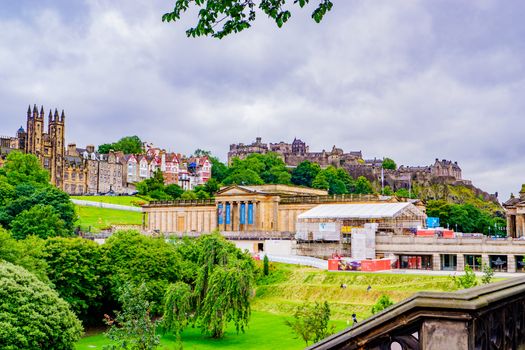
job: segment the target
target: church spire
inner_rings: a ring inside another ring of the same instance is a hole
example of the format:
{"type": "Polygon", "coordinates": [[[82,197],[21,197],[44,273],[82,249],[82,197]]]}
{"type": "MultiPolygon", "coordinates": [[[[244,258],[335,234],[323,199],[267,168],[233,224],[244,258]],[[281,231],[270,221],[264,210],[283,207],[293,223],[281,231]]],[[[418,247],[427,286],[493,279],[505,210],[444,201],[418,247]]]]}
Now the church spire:
{"type": "Polygon", "coordinates": [[[31,116],[31,108],[29,104],[28,106],[27,117],[30,118],[31,116]]]}
{"type": "Polygon", "coordinates": [[[54,117],[56,121],[58,121],[59,113],[58,115],[58,111],[55,107],[55,110],[54,117]]]}
{"type": "Polygon", "coordinates": [[[43,104],[41,107],[40,114],[40,116],[43,120],[44,116],[44,113],[43,104]]]}
{"type": "Polygon", "coordinates": [[[61,115],[61,122],[64,123],[65,118],[65,114],[63,109],[61,115]]]}
{"type": "Polygon", "coordinates": [[[33,111],[33,117],[38,117],[38,110],[36,104],[34,104],[33,111]]]}

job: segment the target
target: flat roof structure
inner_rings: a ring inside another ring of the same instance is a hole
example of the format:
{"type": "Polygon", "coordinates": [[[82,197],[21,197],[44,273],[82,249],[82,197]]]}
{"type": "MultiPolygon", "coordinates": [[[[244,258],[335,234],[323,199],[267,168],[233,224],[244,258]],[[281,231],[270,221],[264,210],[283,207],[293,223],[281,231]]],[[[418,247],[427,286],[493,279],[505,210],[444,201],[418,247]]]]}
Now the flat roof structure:
{"type": "Polygon", "coordinates": [[[422,216],[426,215],[413,204],[406,202],[401,203],[367,203],[345,204],[325,204],[319,205],[305,212],[298,215],[298,219],[379,219],[394,218],[407,212],[413,215],[422,217],[422,216]]]}

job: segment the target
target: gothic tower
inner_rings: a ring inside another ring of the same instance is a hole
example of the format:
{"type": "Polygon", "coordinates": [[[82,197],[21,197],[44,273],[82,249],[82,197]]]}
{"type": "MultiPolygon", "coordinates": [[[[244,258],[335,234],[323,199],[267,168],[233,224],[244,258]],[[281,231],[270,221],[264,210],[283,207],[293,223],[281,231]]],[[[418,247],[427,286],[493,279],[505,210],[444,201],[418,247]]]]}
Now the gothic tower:
{"type": "Polygon", "coordinates": [[[60,117],[57,109],[55,109],[54,116],[50,110],[49,118],[48,131],[50,145],[49,155],[48,153],[50,166],[49,168],[51,176],[51,182],[55,184],[59,188],[63,188],[64,159],[65,147],[64,145],[65,141],[64,129],[65,121],[65,115],[63,110],[60,117]]]}
{"type": "Polygon", "coordinates": [[[27,152],[35,155],[40,158],[43,153],[43,147],[44,139],[43,141],[44,131],[44,116],[43,105],[39,115],[37,107],[35,103],[32,113],[30,106],[27,113],[27,140],[25,150],[27,152]]]}

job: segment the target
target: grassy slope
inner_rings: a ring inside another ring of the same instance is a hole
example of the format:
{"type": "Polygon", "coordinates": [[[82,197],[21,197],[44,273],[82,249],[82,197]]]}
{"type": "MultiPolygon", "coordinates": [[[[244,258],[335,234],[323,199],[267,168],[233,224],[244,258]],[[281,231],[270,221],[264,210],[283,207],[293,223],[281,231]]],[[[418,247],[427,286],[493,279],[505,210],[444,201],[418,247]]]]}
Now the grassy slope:
{"type": "Polygon", "coordinates": [[[139,206],[142,204],[147,204],[147,201],[141,198],[133,196],[71,196],[72,199],[84,200],[89,201],[106,203],[122,205],[133,206],[139,206]]]}
{"type": "Polygon", "coordinates": [[[79,218],[76,225],[80,225],[82,230],[85,231],[91,226],[91,232],[97,232],[103,229],[108,228],[112,225],[142,225],[142,214],[143,213],[93,207],[80,206],[76,206],[77,214],[79,218]]]}
{"type": "MultiPolygon", "coordinates": [[[[370,308],[382,294],[386,294],[396,302],[408,297],[420,290],[445,291],[451,289],[450,279],[445,276],[374,274],[320,271],[312,268],[278,264],[272,264],[272,273],[260,282],[252,306],[253,312],[249,327],[244,334],[235,334],[234,328],[230,326],[226,337],[221,340],[214,340],[200,334],[199,329],[187,329],[183,335],[184,349],[303,349],[305,344],[294,337],[290,330],[284,323],[284,319],[293,313],[293,307],[306,300],[311,302],[327,300],[331,306],[333,323],[337,331],[345,328],[352,313],[356,312],[358,321],[370,316],[370,308]],[[346,289],[339,288],[342,283],[348,284],[346,289]],[[370,292],[365,291],[370,284],[372,288],[370,292]]],[[[78,344],[77,349],[101,349],[106,342],[101,334],[83,338],[78,344]]],[[[172,338],[163,336],[161,349],[169,349],[174,343],[172,338]]]]}
{"type": "Polygon", "coordinates": [[[419,291],[446,291],[451,289],[451,282],[448,276],[407,275],[403,274],[381,274],[321,271],[313,268],[303,267],[299,268],[285,265],[279,268],[267,282],[268,284],[259,286],[257,290],[257,296],[252,307],[256,310],[284,314],[291,314],[295,306],[306,300],[311,302],[327,300],[331,304],[332,319],[345,320],[351,320],[351,315],[355,312],[359,320],[369,317],[371,307],[383,293],[388,295],[393,301],[397,302],[406,298],[419,291]],[[341,284],[347,284],[347,289],[341,289],[341,284]],[[372,288],[367,292],[369,284],[372,288]]]}

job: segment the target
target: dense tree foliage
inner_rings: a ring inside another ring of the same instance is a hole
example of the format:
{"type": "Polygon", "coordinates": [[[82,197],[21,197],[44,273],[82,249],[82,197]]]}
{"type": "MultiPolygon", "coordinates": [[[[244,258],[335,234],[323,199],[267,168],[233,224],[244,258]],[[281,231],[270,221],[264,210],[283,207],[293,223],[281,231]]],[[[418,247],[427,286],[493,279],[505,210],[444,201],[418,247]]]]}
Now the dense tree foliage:
{"type": "Polygon", "coordinates": [[[384,169],[395,170],[397,169],[397,165],[394,160],[393,160],[389,158],[384,158],[382,162],[382,168],[384,169]]]}
{"type": "MultiPolygon", "coordinates": [[[[198,21],[195,27],[191,28],[186,31],[187,36],[195,37],[198,36],[209,36],[217,38],[222,38],[232,33],[236,33],[251,27],[251,23],[256,19],[256,7],[258,7],[261,11],[274,20],[279,28],[290,19],[291,13],[286,5],[285,0],[234,0],[230,1],[212,0],[199,1],[189,0],[176,0],[173,11],[166,13],[162,16],[162,20],[168,22],[181,20],[181,16],[187,11],[192,10],[192,12],[198,13],[198,21]]],[[[318,0],[316,8],[312,12],[311,16],[315,22],[319,23],[327,12],[330,11],[333,5],[330,0],[318,0]]],[[[302,8],[310,2],[309,0],[294,0],[293,4],[298,5],[302,8]]]]}
{"type": "Polygon", "coordinates": [[[432,200],[427,202],[427,216],[440,218],[440,222],[441,226],[456,229],[460,232],[472,233],[497,234],[505,234],[505,229],[506,223],[504,219],[499,217],[494,216],[489,213],[478,208],[471,204],[454,204],[441,200],[432,200]]]}
{"type": "Polygon", "coordinates": [[[41,238],[45,239],[49,237],[64,236],[68,236],[72,232],[67,230],[63,221],[53,207],[49,205],[38,204],[28,209],[23,211],[15,217],[11,224],[11,232],[14,238],[19,239],[23,239],[30,235],[34,235],[41,238]]]}
{"type": "Polygon", "coordinates": [[[74,343],[81,337],[82,329],[80,322],[75,316],[66,302],[60,298],[56,292],[29,272],[20,267],[4,262],[0,262],[0,349],[59,349],[74,349],[74,343]]]}
{"type": "Polygon", "coordinates": [[[291,184],[291,175],[287,169],[284,161],[275,153],[271,152],[266,154],[250,154],[245,159],[233,158],[232,163],[228,171],[228,175],[222,182],[227,185],[233,184],[244,185],[275,184],[291,184]]]}
{"type": "Polygon", "coordinates": [[[136,136],[127,136],[122,138],[118,141],[113,143],[99,145],[98,150],[99,153],[106,154],[112,151],[120,151],[126,154],[138,154],[143,153],[143,144],[140,138],[136,136]]]}
{"type": "Polygon", "coordinates": [[[112,318],[105,314],[105,322],[110,328],[105,334],[113,343],[104,347],[107,350],[115,350],[119,349],[130,350],[151,350],[156,348],[160,343],[160,337],[156,334],[157,322],[152,320],[150,303],[147,298],[148,291],[144,283],[136,286],[131,283],[127,282],[119,289],[119,300],[122,305],[122,311],[116,311],[116,317],[112,318]]]}
{"type": "Polygon", "coordinates": [[[64,238],[59,237],[46,240],[44,249],[47,266],[47,275],[62,299],[68,302],[75,313],[81,320],[91,323],[100,322],[101,314],[101,301],[103,290],[101,249],[99,245],[89,240],[78,238],[64,238]]]}
{"type": "Polygon", "coordinates": [[[35,156],[12,152],[7,158],[5,166],[0,169],[0,225],[5,228],[12,229],[17,238],[22,238],[28,235],[35,234],[43,237],[72,234],[76,216],[74,207],[67,194],[48,183],[48,173],[43,169],[35,156]]]}
{"type": "Polygon", "coordinates": [[[145,281],[148,292],[148,301],[152,302],[153,311],[158,314],[162,307],[162,299],[168,285],[178,281],[182,276],[180,256],[173,245],[160,238],[152,238],[142,235],[136,231],[120,231],[115,234],[101,247],[103,264],[109,271],[108,282],[111,294],[109,298],[118,299],[119,288],[127,282],[131,282],[137,285],[145,281]]]}
{"type": "Polygon", "coordinates": [[[313,181],[321,170],[319,164],[307,160],[300,163],[297,167],[293,169],[291,176],[291,180],[293,184],[301,186],[312,187],[312,183],[313,181]]]}
{"type": "Polygon", "coordinates": [[[44,248],[45,241],[35,236],[31,236],[23,240],[15,240],[8,231],[0,228],[0,261],[6,261],[21,266],[39,278],[43,282],[49,282],[47,275],[47,264],[45,259],[46,255],[44,248]]]}
{"type": "Polygon", "coordinates": [[[219,183],[223,182],[224,178],[225,179],[228,174],[228,167],[217,158],[212,156],[209,157],[209,158],[212,165],[212,178],[216,180],[219,183]]]}
{"type": "Polygon", "coordinates": [[[370,194],[374,193],[372,185],[369,180],[365,177],[361,176],[356,179],[355,184],[355,189],[354,193],[359,194],[370,194]]]}
{"type": "Polygon", "coordinates": [[[25,183],[47,185],[49,181],[49,173],[43,169],[37,157],[31,154],[24,154],[16,151],[11,153],[7,156],[5,165],[0,170],[0,178],[5,177],[5,180],[10,184],[14,186],[25,183]]]}
{"type": "Polygon", "coordinates": [[[322,189],[328,190],[329,194],[347,194],[351,193],[360,194],[368,194],[373,193],[372,185],[370,183],[365,177],[359,177],[356,181],[351,177],[346,170],[330,166],[325,169],[320,170],[312,182],[312,187],[322,189]]]}

